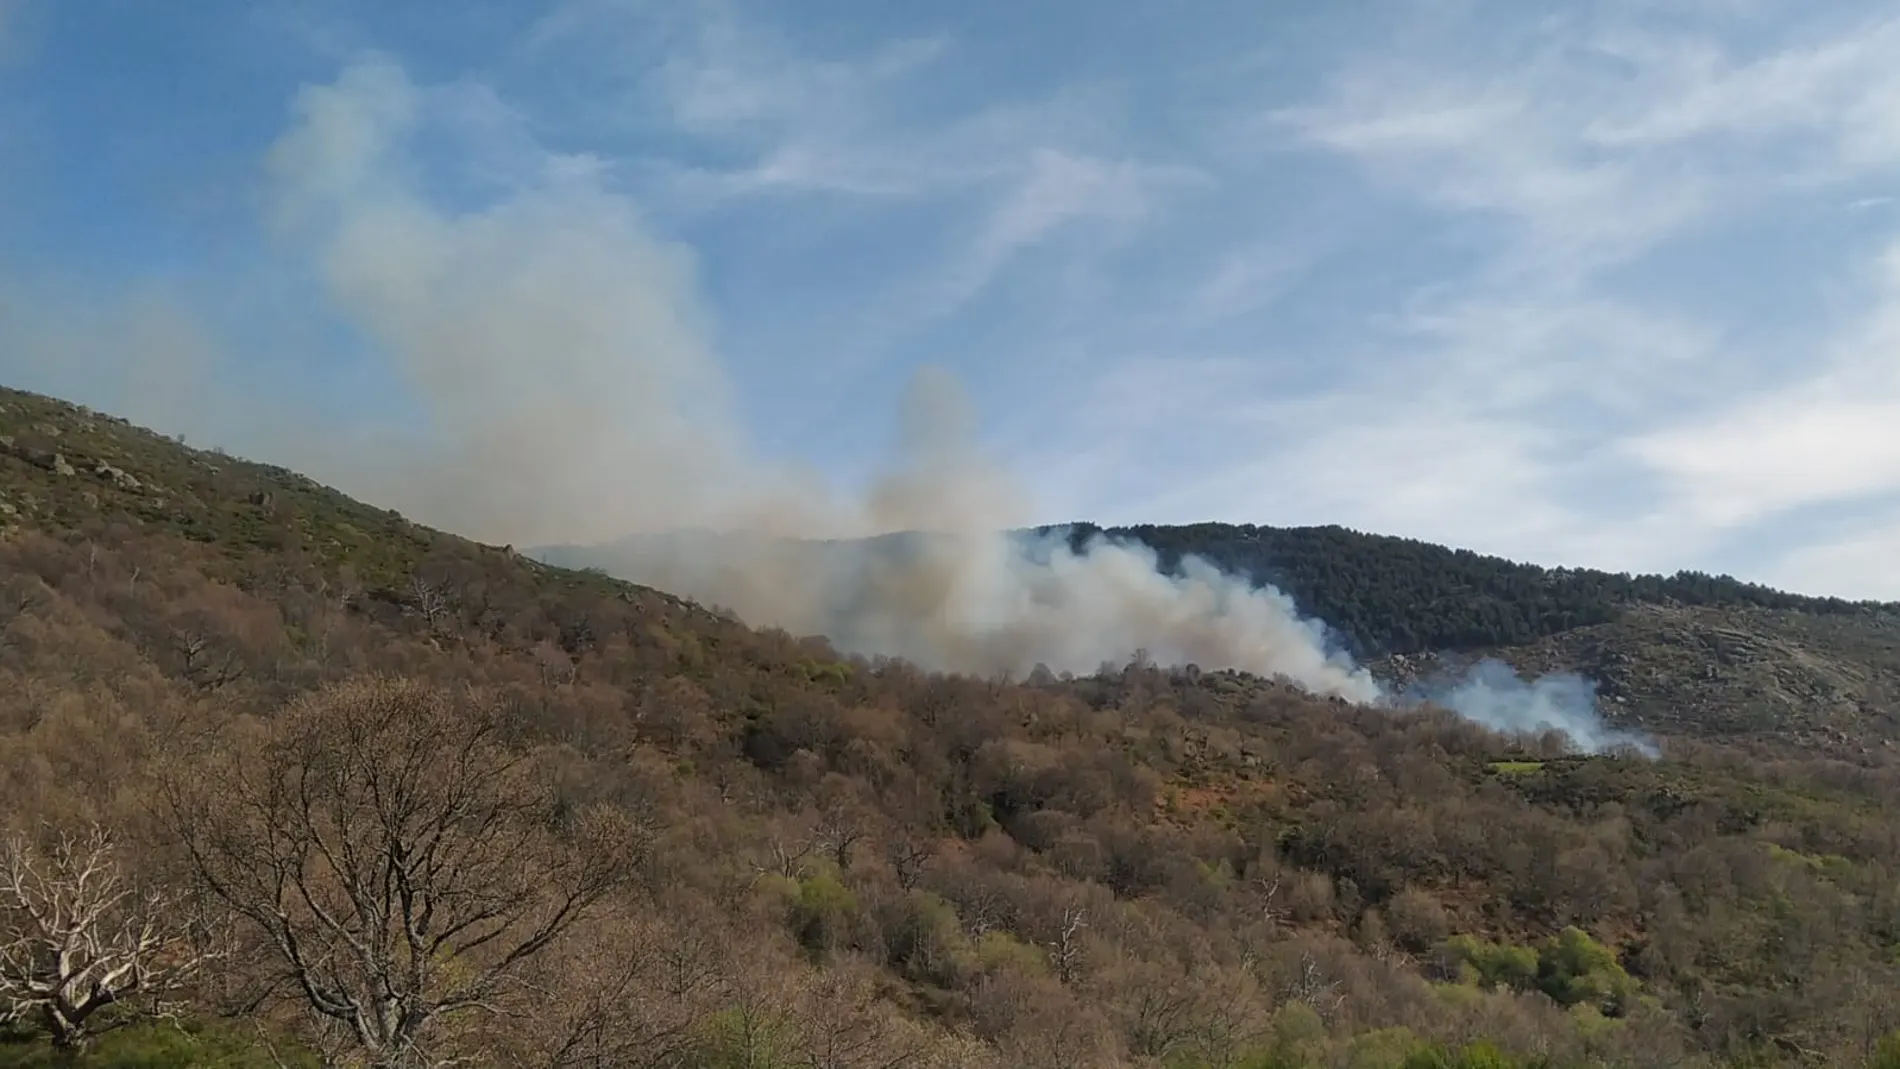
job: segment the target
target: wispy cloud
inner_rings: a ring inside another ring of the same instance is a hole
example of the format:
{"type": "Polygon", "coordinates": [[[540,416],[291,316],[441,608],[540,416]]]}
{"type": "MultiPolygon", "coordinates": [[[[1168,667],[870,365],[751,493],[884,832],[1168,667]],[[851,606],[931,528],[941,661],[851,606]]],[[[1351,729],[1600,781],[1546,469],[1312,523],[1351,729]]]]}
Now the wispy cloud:
{"type": "MultiPolygon", "coordinates": [[[[971,385],[985,433],[1025,471],[1044,519],[1332,521],[1550,561],[1632,568],[1758,569],[1807,584],[1887,583],[1826,566],[1822,544],[1876,569],[1900,476],[1892,427],[1900,412],[1900,285],[1892,204],[1900,173],[1900,17],[1872,0],[1802,7],[1762,2],[1322,5],[1298,19],[1222,6],[1189,20],[1106,13],[1079,34],[1045,10],[1002,21],[978,5],[932,11],[871,4],[849,20],[797,17],[757,0],[562,0],[540,13],[484,4],[447,39],[415,15],[349,0],[256,21],[255,52],[183,39],[196,99],[290,100],[303,80],[331,91],[297,98],[294,181],[275,179],[276,239],[329,265],[313,280],[264,241],[234,257],[277,292],[330,292],[351,323],[278,333],[256,312],[247,333],[214,345],[237,300],[187,304],[216,285],[187,275],[197,253],[152,216],[135,151],[72,188],[7,168],[0,215],[76,270],[131,258],[181,272],[162,293],[176,310],[100,317],[219,357],[305,347],[311,368],[369,347],[407,353],[412,384],[431,367],[421,333],[491,357],[532,340],[472,329],[490,302],[545,325],[544,373],[499,393],[584,413],[562,448],[611,454],[620,415],[670,427],[663,399],[635,398],[616,353],[696,352],[730,370],[732,420],[765,454],[803,454],[832,477],[866,478],[898,386],[917,364],[944,363],[971,385]],[[448,262],[501,247],[521,272],[457,277],[448,262]],[[429,312],[421,326],[378,311],[397,292],[429,312]],[[1026,39],[1061,41],[1022,63],[1026,39]]],[[[32,137],[78,160],[121,146],[82,93],[52,93],[32,137]]],[[[260,159],[282,114],[220,125],[222,159],[260,159]]],[[[65,49],[84,39],[79,18],[50,3],[30,9],[65,49]]],[[[203,123],[154,108],[139,115],[155,147],[203,123]]],[[[112,345],[79,330],[44,350],[106,352],[112,345]]],[[[589,517],[594,532],[638,510],[589,517]]]]}
{"type": "Polygon", "coordinates": [[[634,81],[634,93],[665,102],[664,116],[642,113],[704,151],[644,161],[664,182],[661,191],[708,211],[762,197],[869,198],[881,211],[898,207],[932,221],[937,272],[898,283],[882,302],[872,333],[885,339],[949,314],[982,291],[1021,254],[1061,234],[1089,231],[1111,244],[1152,221],[1166,196],[1194,185],[1199,173],[1183,162],[1147,159],[1125,135],[1115,104],[1081,84],[1047,92],[946,101],[930,82],[959,54],[959,42],[945,32],[908,36],[849,54],[814,52],[758,14],[711,5],[691,5],[661,14],[648,5],[586,2],[570,5],[541,25],[533,39],[537,48],[552,49],[564,40],[662,24],[671,44],[664,57],[634,81]]]}
{"type": "Polygon", "coordinates": [[[1900,570],[1894,563],[1900,560],[1900,510],[1889,509],[1786,551],[1763,564],[1759,580],[1791,589],[1837,592],[1853,597],[1900,602],[1900,570]]]}
{"type": "Polygon", "coordinates": [[[1830,342],[1819,346],[1773,389],[1739,395],[1702,418],[1672,423],[1629,441],[1628,447],[1642,462],[1671,481],[1672,495],[1682,509],[1704,522],[1728,527],[1766,518],[1800,506],[1873,498],[1900,490],[1900,354],[1900,245],[1889,247],[1868,280],[1870,312],[1830,342]]]}
{"type": "MultiPolygon", "coordinates": [[[[1278,497],[1312,516],[1617,566],[1663,566],[1721,552],[1746,525],[1792,508],[1864,499],[1891,491],[1900,477],[1891,297],[1873,292],[1859,311],[1839,307],[1797,338],[1761,338],[1749,318],[1672,305],[1670,291],[1632,286],[1660,258],[1720,237],[1793,199],[1889,178],[1900,161],[1893,54],[1900,20],[1830,20],[1779,34],[1775,47],[1745,51],[1724,40],[1720,19],[1661,26],[1640,16],[1567,17],[1380,46],[1335,70],[1314,99],[1268,110],[1263,126],[1357,167],[1384,199],[1413,202],[1450,226],[1475,254],[1468,267],[1423,284],[1364,341],[1350,380],[1287,403],[1271,422],[1251,421],[1256,442],[1284,440],[1289,416],[1318,414],[1303,440],[1161,496],[1150,507],[1190,513],[1198,500],[1278,497]]],[[[1694,257],[1675,261],[1699,271],[1773,270],[1772,258],[1744,265],[1694,257]]]]}

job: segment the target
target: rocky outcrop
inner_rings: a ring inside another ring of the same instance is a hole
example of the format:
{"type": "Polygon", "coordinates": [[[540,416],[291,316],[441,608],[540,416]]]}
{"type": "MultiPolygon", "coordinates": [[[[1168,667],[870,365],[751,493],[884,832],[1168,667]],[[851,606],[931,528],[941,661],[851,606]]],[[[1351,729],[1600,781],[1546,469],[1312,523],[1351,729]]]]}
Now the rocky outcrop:
{"type": "Polygon", "coordinates": [[[136,492],[142,489],[142,483],[135,476],[100,459],[92,468],[95,475],[122,490],[136,492]]]}
{"type": "MultiPolygon", "coordinates": [[[[1563,671],[1579,673],[1596,684],[1601,713],[1613,724],[1686,735],[1772,738],[1845,751],[1900,745],[1900,615],[1828,616],[1769,609],[1638,606],[1611,622],[1571,630],[1524,645],[1484,651],[1529,675],[1563,671]]],[[[1472,656],[1415,655],[1391,658],[1375,666],[1375,673],[1402,685],[1468,661],[1472,656]]]]}

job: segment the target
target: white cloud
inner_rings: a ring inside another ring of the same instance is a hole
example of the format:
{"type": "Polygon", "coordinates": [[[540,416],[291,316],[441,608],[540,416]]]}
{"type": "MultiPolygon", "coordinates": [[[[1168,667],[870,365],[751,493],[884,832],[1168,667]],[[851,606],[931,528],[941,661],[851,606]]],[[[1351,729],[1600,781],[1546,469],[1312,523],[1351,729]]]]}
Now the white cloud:
{"type": "MultiPolygon", "coordinates": [[[[1844,306],[1835,287],[1831,318],[1791,341],[1759,338],[1718,309],[1691,314],[1673,304],[1672,285],[1636,290],[1625,272],[1680,241],[1844,187],[1854,194],[1900,170],[1899,19],[1787,28],[1774,48],[1749,54],[1723,41],[1718,23],[1665,31],[1640,4],[1587,25],[1567,19],[1489,50],[1476,32],[1347,64],[1313,101],[1272,111],[1269,126],[1359,167],[1386,196],[1428,207],[1484,256],[1422,289],[1351,362],[1352,381],[1285,404],[1286,413],[1327,413],[1314,424],[1256,423],[1254,454],[1154,502],[1181,514],[1252,497],[1261,508],[1421,534],[1499,551],[1617,567],[1690,567],[1787,511],[1876,499],[1900,488],[1900,289],[1883,280],[1844,306]]],[[[1702,266],[1776,272],[1772,248],[1756,263],[1702,266]]],[[[1878,566],[1900,576],[1900,557],[1878,566]]]]}
{"type": "Polygon", "coordinates": [[[1894,244],[1876,264],[1871,287],[1871,310],[1836,340],[1816,348],[1788,381],[1767,392],[1742,395],[1703,418],[1667,425],[1630,441],[1627,447],[1642,462],[1669,479],[1682,508],[1701,522],[1730,528],[1802,506],[1858,500],[1900,490],[1900,243],[1894,244]]]}
{"type": "Polygon", "coordinates": [[[1900,602],[1900,511],[1864,519],[1854,531],[1792,549],[1767,565],[1759,579],[1785,589],[1815,595],[1900,602]]]}
{"type": "Polygon", "coordinates": [[[1033,150],[1009,178],[998,183],[996,196],[983,219],[942,276],[931,284],[925,317],[941,316],[984,290],[1017,255],[1054,237],[1059,231],[1085,225],[1101,226],[1109,237],[1128,232],[1149,220],[1167,194],[1195,184],[1200,176],[1190,168],[1149,164],[1134,160],[1107,160],[1045,148],[1033,150]]]}
{"type": "MultiPolygon", "coordinates": [[[[1900,490],[1900,281],[1847,286],[1841,277],[1885,239],[1900,155],[1900,19],[1870,3],[1806,9],[1742,0],[1566,6],[1465,5],[1407,23],[1341,16],[1355,54],[1308,64],[1236,63],[1218,20],[1178,21],[1199,47],[1109,56],[1093,35],[1035,72],[988,70],[985,43],[897,9],[846,31],[725,0],[565,0],[499,59],[458,80],[450,58],[406,64],[436,75],[412,84],[397,60],[352,64],[337,84],[307,96],[280,154],[286,225],[322,248],[341,304],[466,424],[503,400],[557,409],[538,377],[517,367],[473,377],[459,361],[559,340],[541,359],[594,400],[634,389],[597,335],[636,338],[642,368],[710,359],[699,326],[667,318],[701,257],[743,410],[775,447],[866,456],[899,362],[958,361],[1033,476],[1048,518],[1340,522],[1552,561],[1650,569],[1773,560],[1791,576],[1823,577],[1825,557],[1775,543],[1900,490]]],[[[549,421],[551,450],[604,458],[586,478],[610,479],[628,414],[581,407],[577,419],[549,421]]],[[[1842,559],[1879,567],[1879,534],[1829,529],[1842,559]]],[[[525,421],[472,448],[502,458],[538,433],[525,421]]],[[[525,493],[465,522],[498,531],[500,512],[550,511],[525,493]]],[[[630,518],[602,513],[580,525],[598,533],[630,518]]]]}
{"type": "Polygon", "coordinates": [[[1632,158],[1605,156],[1579,141],[1573,131],[1589,119],[1571,75],[1536,66],[1520,76],[1464,77],[1450,72],[1373,68],[1345,76],[1320,103],[1278,110],[1270,118],[1310,143],[1357,160],[1387,188],[1444,209],[1498,216],[1516,227],[1511,267],[1552,271],[1562,276],[1641,252],[1706,209],[1707,189],[1696,175],[1647,175],[1632,158]]]}
{"type": "Polygon", "coordinates": [[[1826,167],[1799,164],[1793,169],[1827,177],[1900,163],[1900,69],[1892,61],[1900,45],[1900,18],[1837,27],[1835,36],[1739,62],[1709,45],[1669,47],[1628,35],[1613,52],[1662,75],[1667,92],[1640,107],[1596,121],[1589,130],[1590,140],[1612,147],[1651,146],[1711,138],[1812,137],[1829,150],[1826,167]]]}
{"type": "Polygon", "coordinates": [[[985,289],[1023,253],[1063,236],[1090,235],[1073,246],[1080,258],[1120,241],[1154,220],[1165,197],[1194,185],[1202,177],[1190,165],[1146,158],[1123,136],[1114,103],[1079,84],[1017,99],[978,95],[947,108],[928,83],[959,55],[959,42],[944,35],[901,36],[858,53],[824,53],[752,13],[702,4],[662,11],[645,5],[584,0],[542,26],[537,44],[631,27],[664,27],[671,46],[650,75],[637,80],[641,97],[664,102],[663,127],[712,150],[696,158],[649,161],[670,194],[702,211],[717,210],[725,201],[814,195],[870,198],[954,216],[949,245],[933,248],[938,270],[893,283],[893,292],[880,297],[867,337],[892,337],[953,312],[985,289]]]}
{"type": "Polygon", "coordinates": [[[1891,59],[1900,49],[1900,19],[1830,26],[1828,36],[1739,60],[1710,33],[1694,36],[1659,31],[1642,18],[1587,25],[1566,18],[1522,44],[1523,54],[1455,54],[1354,63],[1319,101],[1272,112],[1271,121],[1314,143],[1357,160],[1399,192],[1448,209],[1499,215],[1516,225],[1518,265],[1585,272],[1641,254],[1690,227],[1744,206],[1792,182],[1848,181],[1900,166],[1900,68],[1891,59]]]}

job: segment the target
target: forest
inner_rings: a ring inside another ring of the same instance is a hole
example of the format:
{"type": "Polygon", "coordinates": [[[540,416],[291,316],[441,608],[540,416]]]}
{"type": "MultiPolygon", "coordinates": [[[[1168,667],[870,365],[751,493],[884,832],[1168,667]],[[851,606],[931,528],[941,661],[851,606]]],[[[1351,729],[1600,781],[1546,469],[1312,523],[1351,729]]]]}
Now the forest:
{"type": "Polygon", "coordinates": [[[1185,555],[1200,556],[1224,570],[1285,591],[1305,614],[1326,621],[1347,649],[1360,658],[1517,645],[1574,628],[1608,622],[1631,604],[1672,604],[1701,606],[1741,606],[1838,615],[1900,612],[1900,606],[1795,595],[1728,577],[1686,571],[1673,575],[1635,575],[1574,568],[1550,569],[1404,538],[1367,534],[1335,526],[1293,528],[1209,523],[1196,525],[1109,527],[1080,523],[1036,530],[1065,531],[1077,549],[1096,536],[1136,542],[1154,549],[1163,569],[1173,571],[1185,555]]]}
{"type": "MultiPolygon", "coordinates": [[[[756,628],[678,598],[431,531],[285,471],[195,449],[86,410],[10,391],[0,402],[0,904],[0,1066],[503,1066],[683,1069],[1078,1067],[1426,1069],[1430,1067],[1900,1066],[1900,759],[1888,740],[1854,761],[1751,738],[1666,737],[1661,758],[1576,756],[1561,736],[1505,737],[1433,708],[1400,713],[1314,698],[1268,679],[1131,663],[1087,678],[1021,683],[926,673],[899,661],[842,656],[821,639],[756,628]]],[[[1342,567],[1363,577],[1364,613],[1429,581],[1429,557],[1342,535],[1342,567]]],[[[1747,588],[1680,578],[1656,596],[1748,597],[1747,588]]],[[[1478,561],[1444,579],[1508,591],[1507,573],[1478,561]]]]}

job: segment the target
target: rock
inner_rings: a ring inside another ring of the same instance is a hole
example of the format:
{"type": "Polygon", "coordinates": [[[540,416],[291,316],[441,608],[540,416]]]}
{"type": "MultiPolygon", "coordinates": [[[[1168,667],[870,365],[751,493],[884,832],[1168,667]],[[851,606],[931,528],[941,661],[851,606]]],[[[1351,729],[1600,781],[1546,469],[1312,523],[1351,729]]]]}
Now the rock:
{"type": "Polygon", "coordinates": [[[247,499],[249,504],[263,508],[270,508],[274,503],[274,495],[268,491],[258,490],[249,494],[247,499]]]}
{"type": "Polygon", "coordinates": [[[61,454],[55,453],[51,455],[49,468],[56,476],[73,476],[78,472],[61,454]]]}
{"type": "Polygon", "coordinates": [[[142,488],[141,482],[133,475],[102,460],[96,462],[93,471],[95,475],[110,482],[119,489],[136,492],[142,488]]]}

